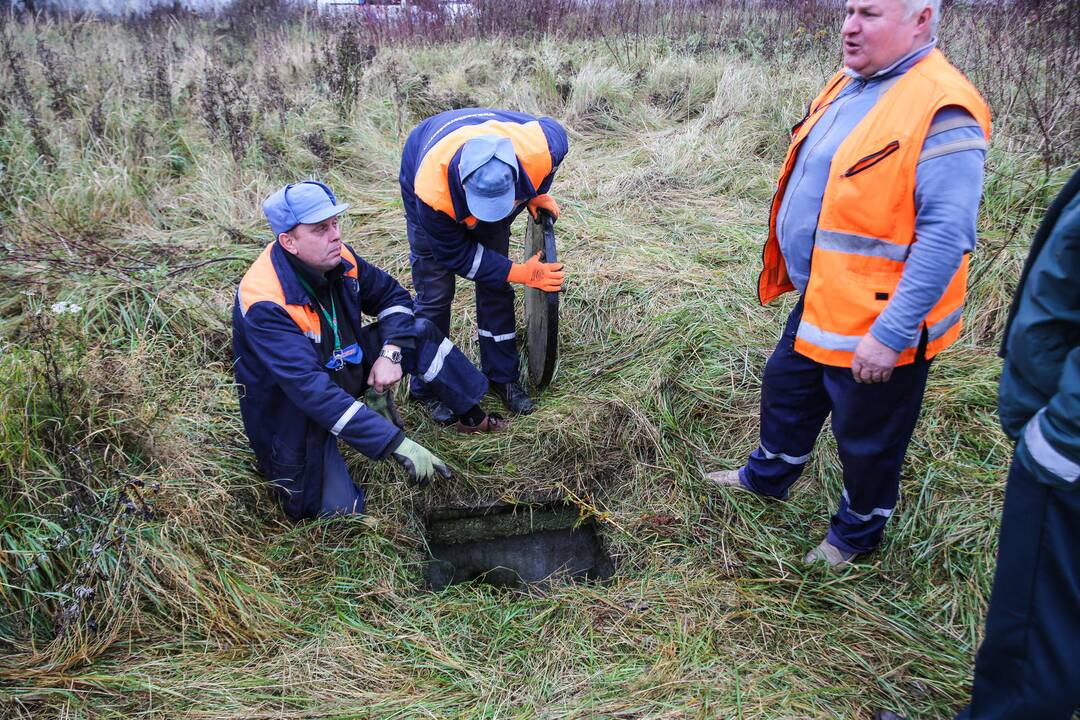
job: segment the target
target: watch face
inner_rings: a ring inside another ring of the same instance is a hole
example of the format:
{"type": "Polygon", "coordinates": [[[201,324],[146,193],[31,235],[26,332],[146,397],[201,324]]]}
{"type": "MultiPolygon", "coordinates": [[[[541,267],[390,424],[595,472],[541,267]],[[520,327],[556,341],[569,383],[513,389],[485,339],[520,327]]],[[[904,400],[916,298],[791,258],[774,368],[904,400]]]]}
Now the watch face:
{"type": "Polygon", "coordinates": [[[384,349],[381,354],[381,356],[386,358],[395,363],[400,363],[401,357],[401,352],[398,350],[390,350],[384,349]]]}

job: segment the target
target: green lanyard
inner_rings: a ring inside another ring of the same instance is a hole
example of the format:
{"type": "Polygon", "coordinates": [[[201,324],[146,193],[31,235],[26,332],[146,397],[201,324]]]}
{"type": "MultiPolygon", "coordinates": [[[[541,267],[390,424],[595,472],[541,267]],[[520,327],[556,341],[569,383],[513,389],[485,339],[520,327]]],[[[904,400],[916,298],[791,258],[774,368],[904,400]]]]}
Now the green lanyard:
{"type": "Polygon", "coordinates": [[[297,277],[303,287],[311,297],[332,329],[334,337],[334,358],[340,357],[341,353],[341,345],[335,304],[332,287],[329,292],[331,303],[331,314],[328,314],[318,298],[315,292],[301,275],[297,272],[297,277]]]}

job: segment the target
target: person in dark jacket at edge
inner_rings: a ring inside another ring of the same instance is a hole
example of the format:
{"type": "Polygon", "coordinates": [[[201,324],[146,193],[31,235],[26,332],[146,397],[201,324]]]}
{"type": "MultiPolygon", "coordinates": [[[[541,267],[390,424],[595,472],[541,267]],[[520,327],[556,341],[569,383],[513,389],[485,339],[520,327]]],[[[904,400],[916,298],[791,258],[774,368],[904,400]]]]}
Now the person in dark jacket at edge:
{"type": "Polygon", "coordinates": [[[421,375],[433,394],[449,407],[459,432],[490,432],[504,430],[508,421],[484,413],[477,405],[488,389],[487,379],[431,322],[415,317],[411,296],[393,277],[361,258],[341,240],[337,216],[346,210],[328,186],[318,182],[302,182],[284,187],[267,198],[262,207],[275,237],[240,281],[233,312],[234,368],[245,430],[260,466],[281,501],[286,514],[296,519],[364,511],[365,492],[353,482],[336,444],[340,438],[374,461],[392,457],[406,469],[412,481],[423,486],[438,474],[449,479],[450,471],[437,456],[405,436],[390,393],[405,372],[421,375]],[[361,314],[377,317],[377,321],[362,326],[361,314]]]}
{"type": "MultiPolygon", "coordinates": [[[[1056,198],[1035,236],[1011,309],[1001,353],[1005,359],[999,391],[999,416],[1004,431],[1016,444],[1007,482],[996,566],[983,641],[976,658],[971,701],[956,720],[1069,720],[1080,707],[1080,171],[1076,172],[1056,198]]],[[[881,710],[877,720],[899,720],[899,715],[881,710]]]]}
{"type": "MultiPolygon", "coordinates": [[[[432,321],[442,333],[449,335],[451,305],[455,292],[455,274],[474,282],[481,365],[493,391],[513,414],[527,414],[535,410],[533,401],[519,381],[520,369],[516,343],[513,282],[548,291],[559,291],[564,279],[561,263],[541,263],[539,253],[524,263],[513,263],[508,257],[510,230],[513,220],[526,206],[535,219],[543,210],[558,218],[559,206],[548,193],[555,173],[568,149],[567,133],[556,120],[506,110],[473,108],[447,111],[424,120],[410,133],[403,150],[399,181],[405,211],[417,316],[432,321]]],[[[433,393],[422,376],[412,376],[409,396],[423,404],[435,421],[451,422],[452,411],[433,393]]]]}

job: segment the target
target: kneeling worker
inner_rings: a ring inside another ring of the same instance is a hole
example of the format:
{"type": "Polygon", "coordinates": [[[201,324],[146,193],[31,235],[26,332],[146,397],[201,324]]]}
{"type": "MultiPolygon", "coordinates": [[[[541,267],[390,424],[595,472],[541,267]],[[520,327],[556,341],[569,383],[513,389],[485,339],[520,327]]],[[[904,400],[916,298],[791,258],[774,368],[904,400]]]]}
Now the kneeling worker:
{"type": "Polygon", "coordinates": [[[265,200],[263,209],[276,238],[251,266],[240,283],[233,311],[234,366],[245,430],[262,469],[278,493],[286,513],[294,518],[363,512],[365,495],[354,483],[336,445],[340,438],[374,461],[391,456],[406,468],[412,481],[424,485],[437,474],[450,478],[450,470],[436,456],[404,435],[390,393],[405,371],[421,375],[433,394],[449,407],[460,432],[490,432],[504,429],[508,422],[495,415],[486,415],[477,405],[489,387],[486,379],[432,323],[415,318],[411,296],[389,274],[365,261],[342,243],[337,218],[349,205],[339,204],[330,188],[315,181],[285,186],[265,200]],[[378,321],[362,327],[361,313],[376,317],[378,321]]]}
{"type": "MultiPolygon", "coordinates": [[[[519,361],[515,342],[514,283],[549,291],[559,291],[564,280],[561,263],[541,263],[539,253],[524,263],[512,263],[508,256],[511,223],[526,206],[535,219],[542,209],[557,218],[560,210],[548,190],[568,147],[566,132],[556,120],[511,111],[473,108],[445,112],[426,119],[411,132],[403,151],[399,178],[406,219],[417,316],[431,320],[443,334],[448,334],[456,274],[476,283],[476,312],[482,369],[493,389],[512,413],[529,414],[535,405],[519,381],[519,361]]],[[[451,411],[427,387],[422,377],[412,377],[410,397],[423,403],[436,421],[451,422],[451,411]]]]}

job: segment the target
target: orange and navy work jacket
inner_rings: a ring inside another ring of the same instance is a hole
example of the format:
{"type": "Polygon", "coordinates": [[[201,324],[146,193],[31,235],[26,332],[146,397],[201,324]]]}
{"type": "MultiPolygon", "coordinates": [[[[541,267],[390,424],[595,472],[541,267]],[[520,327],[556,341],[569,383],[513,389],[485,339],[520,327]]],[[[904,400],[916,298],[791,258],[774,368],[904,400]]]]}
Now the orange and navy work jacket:
{"type": "MultiPolygon", "coordinates": [[[[916,234],[915,179],[920,154],[936,112],[948,106],[962,107],[977,121],[989,141],[991,120],[988,106],[973,85],[935,49],[903,75],[889,88],[841,144],[833,157],[815,236],[802,318],[795,340],[795,351],[825,365],[851,367],[855,348],[896,292],[916,234]]],[[[842,71],[835,75],[811,104],[805,118],[795,127],[772,203],[768,238],[763,251],[763,269],[759,278],[759,299],[764,304],[792,289],[777,234],[777,218],[784,193],[802,143],[830,103],[852,79],[842,71]]],[[[928,359],[954,342],[960,333],[967,281],[968,255],[922,323],[927,339],[925,354],[928,359]]],[[[914,362],[917,347],[902,350],[898,364],[914,362]]]]}
{"type": "MultiPolygon", "coordinates": [[[[314,301],[300,284],[280,245],[274,241],[262,252],[240,281],[233,312],[234,373],[240,394],[240,407],[247,436],[260,464],[270,479],[299,476],[298,465],[305,476],[322,478],[323,447],[330,432],[372,459],[383,459],[404,438],[399,429],[337,385],[322,360],[319,349],[324,328],[314,301]]],[[[338,324],[351,323],[352,335],[359,338],[362,314],[377,317],[382,340],[416,338],[412,296],[391,276],[357,256],[349,247],[343,244],[341,262],[344,271],[336,281],[344,284],[339,294],[345,306],[337,308],[338,324]]],[[[319,498],[290,497],[285,508],[295,518],[318,513],[319,498]]],[[[320,489],[322,483],[311,483],[311,488],[320,489]]]]}
{"type": "Polygon", "coordinates": [[[555,172],[569,149],[565,129],[555,120],[507,110],[468,108],[441,113],[425,120],[410,133],[403,151],[399,179],[413,253],[433,256],[439,263],[461,276],[479,283],[497,285],[505,282],[512,264],[505,255],[486,248],[471,238],[469,232],[479,223],[469,212],[459,172],[461,149],[465,142],[475,137],[492,134],[504,136],[513,141],[518,161],[516,197],[519,204],[513,214],[504,222],[508,225],[529,200],[548,191],[555,172]]]}

